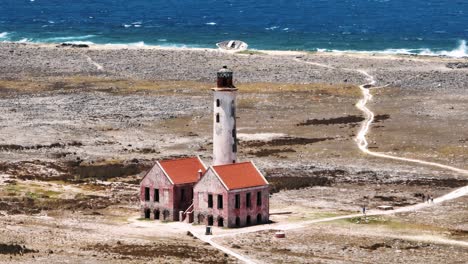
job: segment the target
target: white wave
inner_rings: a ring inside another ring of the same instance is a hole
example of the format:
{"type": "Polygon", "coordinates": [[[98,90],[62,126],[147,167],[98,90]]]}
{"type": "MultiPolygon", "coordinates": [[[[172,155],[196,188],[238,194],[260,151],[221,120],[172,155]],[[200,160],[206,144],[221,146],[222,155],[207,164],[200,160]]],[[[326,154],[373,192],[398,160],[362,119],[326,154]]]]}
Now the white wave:
{"type": "Polygon", "coordinates": [[[0,33],[0,38],[6,38],[9,33],[7,32],[4,32],[0,33]]]}
{"type": "Polygon", "coordinates": [[[167,39],[158,39],[158,41],[163,42],[167,42],[167,39]]]}
{"type": "Polygon", "coordinates": [[[204,24],[208,25],[217,25],[217,23],[215,22],[208,22],[204,24]]]}
{"type": "Polygon", "coordinates": [[[138,27],[136,28],[143,26],[140,24],[135,24],[134,27],[138,27]]]}
{"type": "Polygon", "coordinates": [[[142,23],[142,21],[135,21],[137,22],[133,22],[130,24],[135,25],[141,25],[142,23]]]}
{"type": "Polygon", "coordinates": [[[27,38],[23,38],[18,41],[15,42],[19,43],[30,43],[31,41],[32,40],[27,38]]]}
{"type": "Polygon", "coordinates": [[[465,40],[460,41],[460,42],[458,47],[450,51],[444,51],[432,52],[429,50],[426,51],[421,53],[421,55],[436,56],[444,56],[456,58],[468,57],[468,48],[465,40]]]}
{"type": "Polygon", "coordinates": [[[271,26],[273,27],[264,28],[267,30],[274,30],[280,28],[277,26],[271,26]]]}
{"type": "Polygon", "coordinates": [[[103,44],[104,46],[112,48],[123,48],[140,47],[149,47],[152,45],[148,45],[143,42],[144,41],[139,41],[139,42],[123,44],[113,43],[103,44]]]}
{"type": "Polygon", "coordinates": [[[86,35],[82,36],[74,36],[58,37],[54,37],[45,39],[45,41],[57,42],[73,40],[82,40],[91,38],[95,36],[96,35],[86,35]]]}
{"type": "Polygon", "coordinates": [[[96,43],[89,41],[67,41],[66,43],[72,44],[76,44],[78,45],[82,44],[87,45],[92,45],[96,43]]]}
{"type": "Polygon", "coordinates": [[[126,28],[128,28],[132,26],[127,24],[126,24],[122,25],[126,28]]]}
{"type": "Polygon", "coordinates": [[[351,50],[345,50],[327,49],[317,48],[317,52],[323,52],[346,53],[351,53],[372,54],[395,55],[413,55],[436,56],[444,56],[454,58],[459,58],[468,57],[468,48],[465,40],[461,40],[458,47],[452,50],[448,51],[434,51],[430,49],[426,48],[410,49],[396,49],[374,50],[369,51],[351,50]]]}

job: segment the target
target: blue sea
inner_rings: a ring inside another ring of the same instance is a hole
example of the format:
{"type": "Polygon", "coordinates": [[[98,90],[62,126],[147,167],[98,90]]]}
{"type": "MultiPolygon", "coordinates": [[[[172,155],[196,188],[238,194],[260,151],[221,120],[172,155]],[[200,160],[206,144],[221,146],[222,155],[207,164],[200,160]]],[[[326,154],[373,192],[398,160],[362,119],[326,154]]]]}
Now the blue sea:
{"type": "Polygon", "coordinates": [[[135,46],[152,45],[178,47],[193,47],[216,48],[215,43],[225,40],[238,39],[247,42],[252,49],[368,52],[443,55],[455,57],[467,56],[468,52],[465,40],[468,40],[468,0],[273,0],[259,0],[253,1],[235,0],[44,0],[0,0],[0,41],[16,42],[57,43],[63,42],[130,45],[135,46]]]}

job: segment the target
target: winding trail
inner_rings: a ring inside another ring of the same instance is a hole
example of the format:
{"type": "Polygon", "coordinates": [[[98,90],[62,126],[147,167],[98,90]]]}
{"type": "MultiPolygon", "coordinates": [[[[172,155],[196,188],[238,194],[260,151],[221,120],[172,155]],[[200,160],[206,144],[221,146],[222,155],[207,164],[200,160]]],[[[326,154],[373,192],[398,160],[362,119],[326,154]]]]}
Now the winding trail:
{"type": "MultiPolygon", "coordinates": [[[[442,164],[415,159],[394,156],[382,153],[375,152],[368,150],[368,142],[366,137],[374,120],[375,114],[367,107],[367,103],[372,100],[371,89],[376,89],[385,87],[387,86],[373,87],[376,82],[374,77],[364,70],[360,70],[344,68],[339,68],[345,71],[356,71],[365,76],[368,82],[359,86],[363,97],[357,102],[356,107],[364,113],[366,117],[355,139],[360,150],[365,153],[376,157],[409,162],[429,166],[437,167],[453,171],[464,175],[468,175],[468,170],[466,170],[442,164]]],[[[295,223],[262,225],[242,228],[242,229],[227,233],[218,235],[207,236],[191,228],[190,230],[193,235],[203,241],[245,263],[257,263],[247,257],[237,253],[232,250],[217,243],[213,239],[218,238],[267,230],[289,230],[308,227],[306,226],[310,224],[326,222],[363,216],[361,213],[341,216],[311,220],[295,223]]],[[[468,186],[464,186],[444,195],[434,199],[433,203],[421,203],[386,211],[372,210],[367,210],[367,216],[389,215],[393,214],[420,210],[440,203],[468,195],[468,186]]],[[[468,247],[468,242],[448,239],[438,239],[437,243],[453,245],[468,247]]],[[[303,63],[317,66],[329,69],[339,69],[331,65],[312,62],[304,61],[297,58],[293,60],[303,63]]],[[[410,236],[404,238],[410,240],[410,236]]]]}
{"type": "Polygon", "coordinates": [[[104,69],[104,67],[100,64],[96,62],[93,60],[92,59],[90,56],[86,55],[87,59],[88,62],[93,65],[98,69],[96,70],[103,71],[104,69]]]}
{"type": "MultiPolygon", "coordinates": [[[[450,170],[461,174],[468,175],[468,170],[466,170],[442,164],[415,159],[393,156],[387,154],[370,151],[368,148],[368,143],[366,137],[370,129],[371,124],[374,120],[374,113],[366,106],[368,102],[372,100],[372,94],[370,93],[370,89],[376,82],[373,76],[369,75],[366,71],[362,70],[356,70],[360,73],[364,75],[368,80],[370,82],[359,86],[360,89],[364,97],[356,103],[356,107],[360,110],[366,115],[366,119],[363,123],[360,130],[357,135],[356,138],[357,143],[360,150],[365,153],[373,156],[390,159],[415,163],[423,165],[438,167],[444,169],[450,170]]],[[[376,87],[372,89],[382,88],[380,87],[376,87]]]]}

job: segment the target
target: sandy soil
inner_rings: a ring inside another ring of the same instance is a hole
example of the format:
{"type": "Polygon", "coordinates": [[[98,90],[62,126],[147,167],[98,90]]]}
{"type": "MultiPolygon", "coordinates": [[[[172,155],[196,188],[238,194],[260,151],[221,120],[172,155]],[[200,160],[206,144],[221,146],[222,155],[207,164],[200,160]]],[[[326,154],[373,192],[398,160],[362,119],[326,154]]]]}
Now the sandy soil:
{"type": "MultiPolygon", "coordinates": [[[[353,69],[367,70],[385,88],[373,90],[374,100],[368,105],[378,116],[368,136],[371,150],[404,157],[421,159],[468,169],[468,103],[468,69],[447,67],[467,60],[428,57],[314,53],[266,52],[247,54],[228,54],[212,50],[156,49],[111,49],[98,46],[84,49],[1,43],[0,48],[0,195],[0,261],[31,262],[47,259],[55,263],[66,257],[72,262],[106,263],[113,261],[141,263],[151,261],[183,262],[189,258],[195,262],[231,262],[236,260],[187,235],[185,226],[135,220],[137,213],[137,185],[141,176],[156,159],[197,154],[209,165],[211,157],[211,88],[217,70],[225,64],[233,69],[239,90],[238,109],[241,160],[253,160],[272,183],[272,221],[290,223],[357,212],[365,203],[371,210],[380,205],[390,205],[396,208],[419,203],[422,194],[441,195],[468,183],[467,177],[442,169],[371,157],[360,152],[354,139],[365,116],[354,106],[361,97],[358,87],[366,79],[353,69]],[[141,245],[152,249],[142,252],[141,245]]],[[[268,232],[223,238],[220,242],[238,252],[266,262],[311,262],[315,263],[376,262],[396,262],[399,255],[408,263],[438,263],[446,256],[448,262],[467,262],[466,248],[446,244],[446,240],[467,241],[466,202],[461,199],[419,212],[402,214],[389,218],[379,218],[369,226],[347,221],[312,226],[287,234],[287,242],[275,241],[268,232]],[[430,243],[418,236],[418,232],[441,238],[430,243]],[[267,246],[261,250],[245,249],[259,242],[264,241],[267,246]],[[413,226],[418,225],[417,232],[405,233],[413,226]],[[393,231],[395,225],[403,227],[393,231]]]]}

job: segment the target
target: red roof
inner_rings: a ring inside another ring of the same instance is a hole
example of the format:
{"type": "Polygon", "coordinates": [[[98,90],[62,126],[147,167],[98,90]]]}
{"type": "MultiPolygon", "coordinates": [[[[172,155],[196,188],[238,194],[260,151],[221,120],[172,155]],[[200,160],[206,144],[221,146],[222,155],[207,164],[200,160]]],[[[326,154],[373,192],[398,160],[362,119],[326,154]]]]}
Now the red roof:
{"type": "Polygon", "coordinates": [[[180,159],[159,161],[160,165],[172,182],[173,184],[177,184],[192,183],[198,182],[199,179],[198,172],[200,169],[204,173],[206,169],[204,165],[198,157],[191,157],[189,158],[184,158],[180,159]]]}
{"type": "Polygon", "coordinates": [[[212,167],[221,180],[224,184],[229,190],[261,186],[267,185],[268,183],[263,176],[257,169],[252,162],[245,162],[241,163],[238,163],[223,165],[214,166],[212,167]]]}

